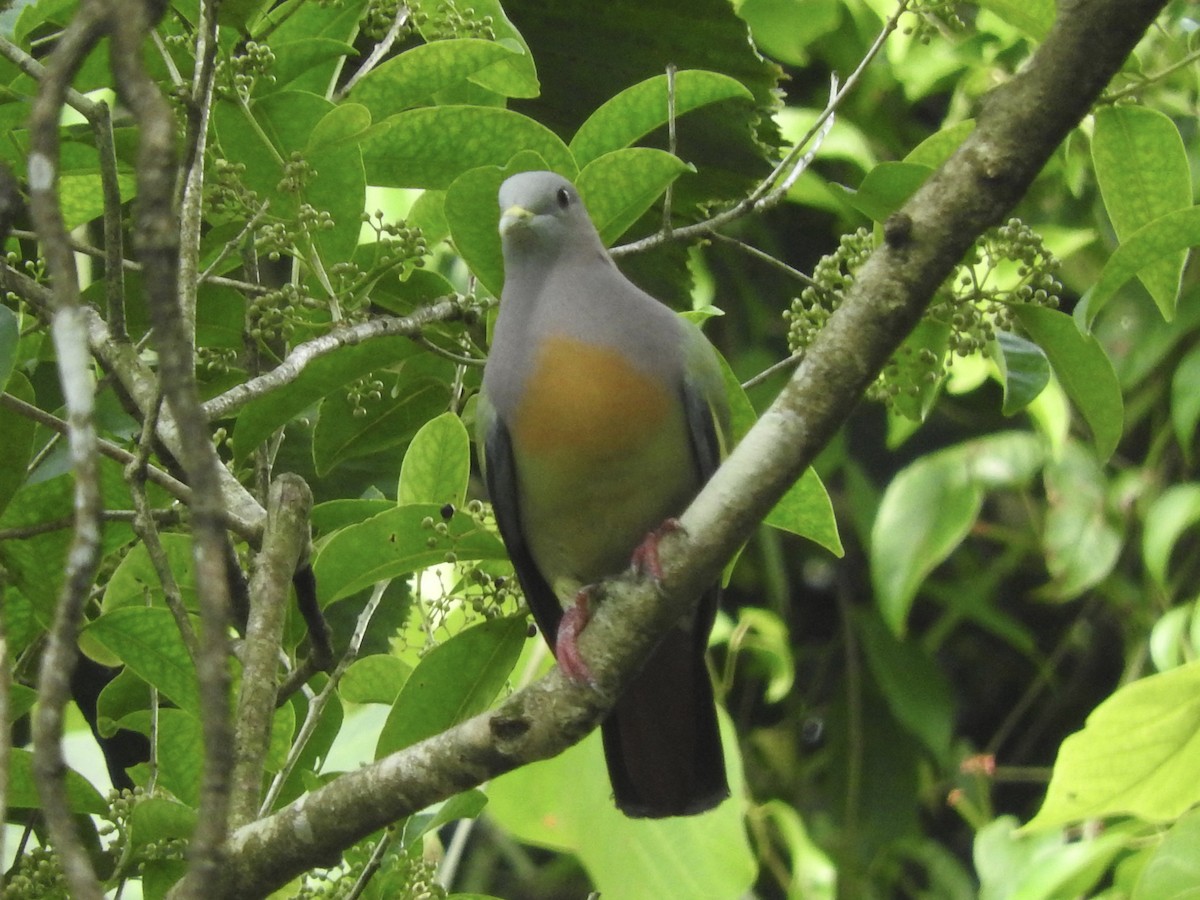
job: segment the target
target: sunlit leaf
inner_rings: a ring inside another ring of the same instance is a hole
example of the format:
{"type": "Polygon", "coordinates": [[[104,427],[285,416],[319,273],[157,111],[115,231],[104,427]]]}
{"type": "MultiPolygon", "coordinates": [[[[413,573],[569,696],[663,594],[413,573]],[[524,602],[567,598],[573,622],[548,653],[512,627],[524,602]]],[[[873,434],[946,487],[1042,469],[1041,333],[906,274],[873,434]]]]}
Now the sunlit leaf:
{"type": "Polygon", "coordinates": [[[487,709],[502,689],[513,669],[527,636],[527,620],[522,614],[488,621],[467,629],[435,647],[425,656],[404,683],[380,734],[375,754],[378,758],[416,743],[487,709]]]}
{"type": "Polygon", "coordinates": [[[1132,815],[1153,822],[1172,821],[1200,800],[1200,663],[1192,663],[1121,686],[1090,714],[1083,730],[1069,736],[1060,747],[1043,806],[1026,828],[1030,831],[1057,827],[1087,819],[1132,815]]]}

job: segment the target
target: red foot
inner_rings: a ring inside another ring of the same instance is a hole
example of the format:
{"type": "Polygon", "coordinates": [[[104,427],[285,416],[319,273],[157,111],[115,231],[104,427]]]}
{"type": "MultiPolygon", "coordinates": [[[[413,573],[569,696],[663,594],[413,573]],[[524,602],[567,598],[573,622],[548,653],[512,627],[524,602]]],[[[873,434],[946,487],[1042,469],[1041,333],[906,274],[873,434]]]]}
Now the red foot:
{"type": "Polygon", "coordinates": [[[589,601],[591,588],[585,587],[577,592],[574,605],[566,609],[560,621],[555,642],[555,653],[559,666],[568,677],[577,682],[595,683],[592,675],[578,648],[577,640],[590,619],[589,601]]]}
{"type": "Polygon", "coordinates": [[[667,518],[662,524],[652,531],[648,533],[641,543],[636,547],[631,556],[631,569],[640,574],[647,575],[656,582],[661,582],[663,574],[658,551],[659,543],[665,535],[683,530],[683,526],[677,518],[667,518]]]}

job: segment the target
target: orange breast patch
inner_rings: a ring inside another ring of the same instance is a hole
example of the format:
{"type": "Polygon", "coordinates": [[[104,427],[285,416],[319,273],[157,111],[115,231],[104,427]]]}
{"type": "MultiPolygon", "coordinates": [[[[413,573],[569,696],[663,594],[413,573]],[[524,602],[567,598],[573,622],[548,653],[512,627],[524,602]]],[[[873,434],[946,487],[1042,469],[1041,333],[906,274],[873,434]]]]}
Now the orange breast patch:
{"type": "Polygon", "coordinates": [[[510,429],[520,453],[543,457],[566,453],[577,458],[626,453],[660,431],[667,424],[671,410],[670,397],[663,384],[652,379],[611,348],[600,347],[558,335],[544,340],[510,429]]]}

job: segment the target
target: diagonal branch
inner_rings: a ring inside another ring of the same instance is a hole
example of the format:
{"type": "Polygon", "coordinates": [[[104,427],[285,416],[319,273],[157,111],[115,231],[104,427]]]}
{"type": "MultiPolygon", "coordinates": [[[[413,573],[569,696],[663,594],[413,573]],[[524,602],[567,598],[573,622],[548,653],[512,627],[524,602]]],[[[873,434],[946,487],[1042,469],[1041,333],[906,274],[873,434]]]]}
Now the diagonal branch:
{"type": "Polygon", "coordinates": [[[664,631],[686,613],[689,600],[718,577],[725,562],[844,422],[859,397],[920,317],[930,298],[977,236],[1009,213],[1059,144],[1083,116],[1164,5],[1166,0],[1060,0],[1057,23],[1026,68],[987,99],[974,133],[885,226],[885,244],[875,252],[787,386],[682,517],[685,533],[665,539],[663,592],[628,577],[606,582],[607,596],[582,635],[581,648],[597,681],[596,689],[569,682],[557,671],[510,697],[496,709],[336,780],[267,817],[237,830],[230,840],[230,871],[247,896],[260,896],[375,830],[447,796],[524,764],[559,753],[592,729],[664,631]]]}

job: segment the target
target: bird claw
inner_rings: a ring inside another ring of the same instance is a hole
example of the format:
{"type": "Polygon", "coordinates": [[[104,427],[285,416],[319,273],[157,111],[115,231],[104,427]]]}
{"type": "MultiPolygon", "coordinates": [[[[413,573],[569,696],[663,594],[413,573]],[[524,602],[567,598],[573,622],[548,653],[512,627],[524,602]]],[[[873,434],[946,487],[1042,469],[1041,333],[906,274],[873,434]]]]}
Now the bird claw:
{"type": "Polygon", "coordinates": [[[683,527],[679,519],[671,517],[665,520],[655,529],[648,533],[641,543],[636,547],[631,556],[630,566],[633,571],[642,575],[647,575],[656,583],[662,582],[663,572],[659,556],[659,544],[662,538],[668,534],[683,531],[683,527]]]}
{"type": "Polygon", "coordinates": [[[577,592],[574,604],[565,610],[559,624],[555,642],[555,656],[562,671],[573,681],[591,684],[595,683],[590,670],[578,647],[578,639],[591,617],[589,606],[591,587],[585,587],[577,592]]]}

